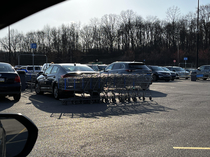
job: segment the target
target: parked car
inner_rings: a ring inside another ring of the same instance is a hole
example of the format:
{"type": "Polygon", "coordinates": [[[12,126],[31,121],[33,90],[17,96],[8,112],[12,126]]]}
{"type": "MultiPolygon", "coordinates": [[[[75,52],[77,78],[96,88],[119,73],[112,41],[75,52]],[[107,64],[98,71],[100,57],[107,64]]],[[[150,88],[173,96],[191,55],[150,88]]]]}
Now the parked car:
{"type": "Polygon", "coordinates": [[[144,74],[151,75],[152,73],[152,71],[142,62],[132,62],[126,61],[128,62],[120,61],[121,62],[117,61],[118,62],[114,62],[107,66],[104,71],[105,73],[109,73],[124,74],[144,74]]]}
{"type": "Polygon", "coordinates": [[[104,71],[107,66],[106,64],[98,64],[98,67],[99,71],[104,71]]]}
{"type": "Polygon", "coordinates": [[[105,64],[86,64],[94,70],[97,71],[102,71],[108,66],[105,64]]]}
{"type": "Polygon", "coordinates": [[[210,65],[204,65],[200,66],[197,70],[193,71],[196,72],[197,77],[204,79],[202,80],[207,80],[208,78],[209,76],[210,78],[210,65]]]}
{"type": "Polygon", "coordinates": [[[36,65],[28,65],[26,66],[22,66],[17,70],[24,70],[28,73],[37,73],[41,72],[42,66],[36,65]]]}
{"type": "Polygon", "coordinates": [[[44,72],[47,68],[53,64],[54,63],[44,63],[42,67],[40,72],[44,72]]]}
{"type": "MultiPolygon", "coordinates": [[[[60,78],[66,78],[78,76],[82,74],[94,74],[98,73],[91,68],[86,65],[80,64],[62,63],[64,64],[54,64],[48,67],[41,75],[37,77],[35,85],[35,90],[36,94],[43,94],[43,92],[52,92],[55,99],[59,99],[62,96],[73,96],[74,92],[72,89],[72,91],[68,91],[58,88],[58,82],[60,78]]],[[[78,93],[83,91],[75,91],[78,92],[78,93]]]]}
{"type": "Polygon", "coordinates": [[[99,69],[97,65],[95,64],[86,64],[95,71],[99,71],[99,69]]]}
{"type": "Polygon", "coordinates": [[[19,101],[21,97],[21,82],[19,74],[18,74],[12,66],[8,63],[0,62],[0,96],[2,97],[9,96],[13,96],[13,97],[15,101],[19,101]]]}
{"type": "Polygon", "coordinates": [[[172,79],[171,74],[170,72],[166,71],[161,67],[157,66],[153,66],[149,65],[148,67],[152,70],[153,76],[152,74],[153,78],[153,81],[164,80],[167,82],[168,82],[172,79]]]}
{"type": "Polygon", "coordinates": [[[165,71],[167,71],[171,73],[171,78],[172,82],[174,79],[178,79],[179,77],[178,73],[175,72],[168,69],[169,68],[163,67],[161,68],[165,71]]]}
{"type": "Polygon", "coordinates": [[[172,71],[177,72],[179,76],[179,78],[183,78],[188,79],[190,77],[190,73],[188,72],[184,69],[180,67],[176,66],[167,66],[168,69],[172,71]]]}

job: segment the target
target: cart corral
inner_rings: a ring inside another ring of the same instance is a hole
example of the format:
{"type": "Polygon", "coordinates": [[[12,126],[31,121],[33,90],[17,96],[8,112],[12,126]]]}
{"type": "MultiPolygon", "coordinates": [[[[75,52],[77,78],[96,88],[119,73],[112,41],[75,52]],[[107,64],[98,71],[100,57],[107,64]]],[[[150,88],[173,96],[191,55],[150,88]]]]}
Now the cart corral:
{"type": "Polygon", "coordinates": [[[73,104],[82,103],[88,103],[86,102],[92,103],[97,102],[112,103],[116,103],[118,98],[121,103],[134,101],[132,102],[137,102],[137,99],[145,101],[145,97],[149,97],[150,101],[152,98],[151,94],[148,89],[149,89],[149,87],[152,83],[152,77],[151,75],[141,74],[83,74],[81,75],[77,77],[63,78],[59,79],[58,86],[59,89],[67,91],[72,91],[74,96],[70,98],[62,99],[60,99],[64,105],[66,105],[68,101],[69,102],[73,104]],[[78,92],[81,95],[77,95],[78,92]]]}

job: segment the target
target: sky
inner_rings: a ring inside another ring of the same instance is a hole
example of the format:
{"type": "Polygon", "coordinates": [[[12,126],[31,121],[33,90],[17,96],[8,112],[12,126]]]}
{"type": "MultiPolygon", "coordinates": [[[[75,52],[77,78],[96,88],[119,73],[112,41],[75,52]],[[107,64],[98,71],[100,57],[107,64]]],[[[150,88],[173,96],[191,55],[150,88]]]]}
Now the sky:
{"type": "MultiPolygon", "coordinates": [[[[198,5],[198,0],[68,0],[34,14],[14,24],[10,25],[10,29],[19,30],[17,31],[26,34],[27,32],[34,31],[42,30],[47,24],[51,27],[58,27],[64,24],[70,24],[73,22],[84,24],[88,24],[91,18],[100,18],[106,14],[115,14],[120,15],[121,11],[132,10],[138,15],[142,16],[145,20],[149,16],[155,16],[161,20],[166,19],[166,13],[167,9],[174,6],[179,8],[181,12],[181,15],[185,15],[191,12],[195,12],[198,5]]],[[[8,28],[3,28],[5,29],[0,30],[0,39],[8,35],[8,28]]],[[[210,0],[199,0],[200,5],[205,5],[210,4],[210,0]]]]}

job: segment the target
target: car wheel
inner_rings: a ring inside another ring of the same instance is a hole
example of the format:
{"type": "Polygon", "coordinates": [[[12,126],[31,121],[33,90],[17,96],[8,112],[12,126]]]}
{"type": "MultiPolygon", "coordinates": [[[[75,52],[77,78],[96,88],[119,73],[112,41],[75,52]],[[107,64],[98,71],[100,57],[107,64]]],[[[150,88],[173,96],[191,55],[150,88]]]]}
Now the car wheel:
{"type": "Polygon", "coordinates": [[[171,79],[171,81],[174,81],[174,79],[171,79]]]}
{"type": "Polygon", "coordinates": [[[203,78],[203,80],[207,80],[207,78],[203,78]]]}
{"type": "Polygon", "coordinates": [[[188,77],[184,78],[187,79],[188,79],[188,77]]]}
{"type": "Polygon", "coordinates": [[[157,81],[157,76],[155,75],[153,75],[153,81],[157,81]]]}
{"type": "Polygon", "coordinates": [[[167,79],[166,78],[165,82],[169,82],[171,80],[167,79]]]}
{"type": "Polygon", "coordinates": [[[21,93],[14,95],[13,97],[15,101],[19,101],[21,97],[21,93]]]}
{"type": "Polygon", "coordinates": [[[56,84],[53,89],[53,95],[55,99],[59,99],[60,98],[59,89],[58,91],[58,86],[56,84]]]}
{"type": "Polygon", "coordinates": [[[36,94],[43,94],[43,92],[41,92],[40,87],[38,83],[36,83],[35,86],[35,90],[36,94]]]}

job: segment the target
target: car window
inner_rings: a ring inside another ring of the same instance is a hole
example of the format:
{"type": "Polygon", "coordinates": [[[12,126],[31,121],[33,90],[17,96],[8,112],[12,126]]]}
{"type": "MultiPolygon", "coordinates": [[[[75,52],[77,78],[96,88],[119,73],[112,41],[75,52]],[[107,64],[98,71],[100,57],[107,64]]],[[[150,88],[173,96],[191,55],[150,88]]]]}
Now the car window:
{"type": "Polygon", "coordinates": [[[41,70],[41,67],[35,67],[35,70],[41,70]]]}
{"type": "Polygon", "coordinates": [[[130,65],[129,63],[129,68],[138,69],[148,70],[148,67],[145,65],[133,63],[131,63],[130,65]]]}
{"type": "Polygon", "coordinates": [[[53,67],[51,65],[47,70],[46,68],[45,74],[50,74],[50,70],[51,71],[53,67]]]}
{"type": "Polygon", "coordinates": [[[53,74],[57,73],[59,68],[57,67],[59,66],[54,66],[52,69],[51,74],[53,74]]]}
{"type": "Polygon", "coordinates": [[[205,66],[204,69],[205,70],[209,70],[210,68],[209,66],[205,66]]]}
{"type": "Polygon", "coordinates": [[[104,69],[107,71],[112,70],[112,68],[114,64],[112,64],[106,67],[108,68],[104,69]]]}
{"type": "Polygon", "coordinates": [[[0,72],[13,72],[14,70],[10,65],[4,64],[0,64],[0,72]]]}
{"type": "Polygon", "coordinates": [[[121,67],[122,67],[120,63],[116,63],[116,65],[115,63],[112,69],[121,69],[121,67]]]}
{"type": "Polygon", "coordinates": [[[33,70],[33,67],[27,67],[27,70],[33,70]]]}

